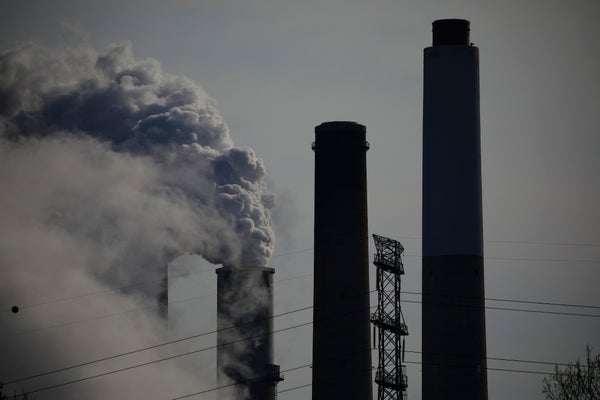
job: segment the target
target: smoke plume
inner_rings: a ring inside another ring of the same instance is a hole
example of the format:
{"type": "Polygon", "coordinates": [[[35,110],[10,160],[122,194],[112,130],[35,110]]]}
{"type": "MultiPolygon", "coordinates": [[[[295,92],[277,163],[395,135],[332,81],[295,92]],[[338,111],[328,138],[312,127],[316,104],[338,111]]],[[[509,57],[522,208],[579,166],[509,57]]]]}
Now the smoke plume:
{"type": "MultiPolygon", "coordinates": [[[[234,146],[228,129],[214,103],[196,83],[184,77],[166,73],[155,59],[134,57],[130,43],[112,45],[102,53],[88,47],[52,48],[32,44],[0,53],[0,217],[0,268],[3,272],[0,300],[3,307],[41,303],[72,293],[75,287],[82,293],[117,287],[131,296],[85,306],[80,302],[69,311],[76,318],[80,312],[110,308],[122,311],[125,304],[146,305],[160,295],[165,265],[181,254],[198,254],[210,262],[235,267],[243,265],[266,265],[272,254],[274,237],[271,225],[270,209],[276,200],[265,185],[266,171],[263,163],[250,148],[234,146]],[[159,284],[138,285],[145,281],[159,284]]],[[[54,313],[48,310],[20,323],[3,314],[0,341],[3,349],[15,348],[3,361],[2,379],[8,379],[71,363],[76,357],[65,350],[69,334],[50,340],[9,341],[11,335],[53,323],[65,317],[62,309],[54,313]],[[39,356],[47,356],[48,365],[37,362],[33,372],[31,359],[19,360],[19,351],[33,344],[39,344],[39,356]]],[[[148,315],[132,320],[125,331],[150,324],[148,315]]],[[[106,335],[95,331],[95,335],[102,340],[115,335],[107,330],[106,335]]],[[[134,343],[154,343],[152,338],[144,337],[134,343]]]]}
{"type": "Polygon", "coordinates": [[[266,190],[264,165],[251,149],[234,146],[227,127],[210,98],[191,80],[164,72],[156,60],[135,58],[129,43],[110,46],[103,54],[86,48],[56,50],[34,45],[3,53],[0,57],[0,116],[4,172],[12,162],[11,176],[3,178],[3,183],[24,184],[25,178],[39,181],[28,187],[46,197],[40,217],[45,224],[108,249],[109,263],[91,269],[108,280],[118,272],[122,278],[139,278],[141,274],[147,274],[151,264],[160,265],[174,256],[185,253],[198,253],[212,263],[234,266],[242,264],[265,265],[272,254],[273,238],[269,208],[273,206],[274,196],[266,190]],[[19,176],[25,169],[14,164],[28,162],[35,165],[32,177],[19,176]],[[58,182],[44,175],[59,171],[58,182]]]}

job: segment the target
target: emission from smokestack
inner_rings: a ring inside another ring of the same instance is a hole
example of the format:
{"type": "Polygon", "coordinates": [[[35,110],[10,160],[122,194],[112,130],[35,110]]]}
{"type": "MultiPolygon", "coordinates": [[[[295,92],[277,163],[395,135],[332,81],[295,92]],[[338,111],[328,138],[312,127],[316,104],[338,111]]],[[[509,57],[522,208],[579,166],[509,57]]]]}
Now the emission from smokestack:
{"type": "Polygon", "coordinates": [[[433,26],[433,46],[424,49],[423,167],[422,248],[423,259],[422,286],[423,297],[422,320],[422,390],[424,400],[454,399],[471,400],[487,400],[486,338],[485,329],[481,183],[478,48],[471,45],[469,37],[469,22],[465,20],[449,19],[434,21],[433,26]]]}
{"type": "Polygon", "coordinates": [[[351,399],[372,400],[371,355],[369,297],[366,162],[366,152],[369,147],[364,126],[353,122],[327,122],[315,127],[316,138],[313,147],[315,154],[315,211],[314,234],[314,302],[312,400],[351,399]]]}
{"type": "Polygon", "coordinates": [[[273,268],[257,267],[240,268],[225,266],[216,270],[217,276],[217,308],[218,326],[217,345],[217,373],[219,387],[231,385],[231,390],[222,390],[219,397],[224,399],[265,400],[276,400],[276,385],[281,379],[279,366],[274,364],[273,349],[273,268]]]}

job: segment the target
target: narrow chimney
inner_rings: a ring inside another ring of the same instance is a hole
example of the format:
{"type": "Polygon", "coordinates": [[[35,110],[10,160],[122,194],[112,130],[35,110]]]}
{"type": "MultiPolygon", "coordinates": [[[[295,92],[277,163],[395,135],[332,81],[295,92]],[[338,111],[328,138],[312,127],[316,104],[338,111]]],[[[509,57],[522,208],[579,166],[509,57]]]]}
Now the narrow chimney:
{"type": "Polygon", "coordinates": [[[480,154],[479,77],[478,48],[469,43],[469,21],[450,19],[433,22],[433,46],[424,50],[423,161],[422,250],[422,291],[423,295],[422,316],[422,382],[423,400],[457,399],[468,400],[487,400],[486,341],[484,299],[484,276],[482,222],[482,202],[480,154]]]}
{"type": "Polygon", "coordinates": [[[217,350],[217,374],[219,387],[232,385],[221,390],[219,398],[230,399],[232,391],[236,397],[250,400],[276,400],[276,384],[281,380],[278,365],[273,364],[273,268],[257,267],[233,267],[225,266],[216,270],[217,276],[217,315],[218,319],[217,350]]]}
{"type": "Polygon", "coordinates": [[[315,210],[314,233],[314,283],[313,371],[312,400],[351,399],[371,400],[372,392],[368,259],[367,192],[366,181],[366,153],[368,146],[365,126],[352,122],[327,122],[315,127],[316,138],[313,147],[315,154],[315,210]]]}

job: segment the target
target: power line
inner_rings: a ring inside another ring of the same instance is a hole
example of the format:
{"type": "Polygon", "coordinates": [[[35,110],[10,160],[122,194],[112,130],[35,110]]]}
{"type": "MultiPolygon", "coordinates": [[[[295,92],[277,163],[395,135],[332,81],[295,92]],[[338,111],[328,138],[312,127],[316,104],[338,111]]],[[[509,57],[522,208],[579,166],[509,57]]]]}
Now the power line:
{"type": "MultiPolygon", "coordinates": [[[[575,263],[590,263],[594,264],[596,263],[600,263],[600,259],[552,259],[530,258],[506,257],[496,257],[484,256],[483,259],[486,260],[516,261],[539,262],[552,262],[575,263]]],[[[419,254],[403,254],[403,257],[420,258],[423,256],[419,254]]]]}
{"type": "MultiPolygon", "coordinates": [[[[112,359],[171,344],[211,334],[219,333],[219,329],[213,331],[207,332],[143,348],[75,365],[26,377],[13,380],[5,383],[10,384],[43,376],[76,368],[112,359]]],[[[51,389],[62,386],[116,373],[180,357],[205,351],[251,339],[259,338],[266,335],[263,334],[220,345],[213,346],[180,354],[116,370],[55,385],[33,391],[31,393],[39,391],[51,389]]],[[[570,315],[594,317],[600,317],[599,315],[547,312],[536,310],[513,309],[492,307],[484,307],[494,309],[503,310],[533,312],[548,314],[570,315]]],[[[304,323],[276,330],[266,334],[267,335],[278,333],[313,324],[313,321],[304,323]]],[[[313,308],[315,306],[309,306],[302,308],[275,315],[271,318],[273,318],[313,308]]],[[[247,324],[239,324],[225,329],[230,329],[242,326],[247,324]]],[[[413,303],[423,303],[420,301],[412,301],[404,300],[404,302],[413,303]]],[[[433,303],[433,304],[448,305],[453,306],[452,304],[433,303]]],[[[527,360],[514,360],[518,362],[527,362],[527,360]]],[[[502,361],[513,361],[510,359],[502,359],[502,361]]],[[[377,307],[371,307],[368,309],[373,309],[377,307]]],[[[458,306],[466,306],[464,305],[455,305],[458,306]]]]}
{"type": "MultiPolygon", "coordinates": [[[[200,337],[218,333],[225,330],[238,328],[255,322],[249,322],[211,331],[189,336],[155,345],[142,348],[90,361],[37,374],[12,380],[5,383],[6,384],[10,384],[18,382],[69,370],[113,359],[124,356],[133,354],[152,349],[200,337]]],[[[269,318],[273,319],[282,316],[287,315],[314,308],[314,306],[307,306],[305,307],[276,314],[269,318]]],[[[284,329],[282,331],[291,329],[291,328],[304,326],[313,323],[313,321],[284,329]]],[[[368,309],[372,309],[376,307],[371,307],[368,309]]],[[[280,331],[274,331],[270,334],[280,331]]],[[[265,335],[257,336],[258,338],[265,335]]]]}
{"type": "Polygon", "coordinates": [[[295,250],[284,253],[277,254],[272,256],[271,258],[275,258],[293,254],[301,253],[305,252],[312,251],[315,249],[313,248],[304,248],[306,249],[295,250]]]}
{"type": "MultiPolygon", "coordinates": [[[[178,339],[172,340],[158,344],[110,356],[70,366],[20,378],[5,382],[5,384],[9,384],[32,379],[81,367],[133,354],[181,342],[188,340],[219,333],[219,332],[237,328],[253,323],[255,322],[249,322],[251,323],[240,324],[229,327],[193,335],[178,339]]],[[[313,308],[313,306],[308,306],[306,307],[285,312],[274,315],[270,318],[278,317],[295,313],[313,308]]]]}
{"type": "MultiPolygon", "coordinates": [[[[514,372],[517,373],[535,374],[540,375],[548,375],[553,372],[534,371],[508,368],[486,367],[482,369],[489,371],[514,372]]],[[[410,364],[427,365],[448,366],[460,368],[465,366],[458,365],[444,364],[424,363],[421,361],[405,361],[403,362],[410,364]]],[[[571,375],[569,374],[562,374],[565,375],[571,375]]]]}
{"type": "MultiPolygon", "coordinates": [[[[34,393],[59,387],[91,379],[125,371],[144,366],[185,356],[241,342],[266,336],[300,327],[311,325],[313,321],[295,325],[290,327],[278,329],[268,333],[257,335],[234,341],[204,348],[176,355],[115,370],[54,385],[28,392],[34,393]]],[[[83,363],[17,379],[12,380],[5,383],[6,385],[47,375],[72,369],[116,358],[167,345],[184,341],[190,339],[217,333],[223,331],[255,323],[256,321],[240,324],[225,328],[191,336],[127,352],[83,363]]],[[[310,309],[315,306],[308,306],[303,308],[289,311],[275,315],[272,318],[310,309]]],[[[354,311],[328,319],[340,318],[350,314],[363,311],[362,309],[354,311]]]]}
{"type": "Polygon", "coordinates": [[[525,241],[518,241],[496,240],[487,240],[484,242],[493,243],[500,243],[515,244],[534,245],[553,246],[576,247],[600,247],[600,244],[586,243],[561,242],[547,242],[525,241]]]}
{"type": "Polygon", "coordinates": [[[600,314],[593,314],[575,313],[552,311],[524,309],[502,307],[486,306],[481,306],[473,304],[458,304],[431,302],[427,302],[411,300],[400,300],[404,303],[427,304],[455,307],[481,308],[493,310],[522,312],[555,315],[572,316],[585,317],[600,318],[600,314]]]}
{"type": "Polygon", "coordinates": [[[306,384],[298,386],[295,387],[282,390],[278,390],[278,395],[282,393],[283,393],[299,389],[312,386],[312,383],[308,383],[310,384],[306,384]]]}
{"type": "MultiPolygon", "coordinates": [[[[120,290],[131,288],[138,286],[143,286],[149,284],[155,284],[164,280],[164,278],[159,279],[145,280],[127,284],[113,288],[66,297],[54,299],[42,302],[20,305],[19,306],[20,310],[66,301],[107,293],[114,293],[120,290]]],[[[169,273],[168,278],[174,278],[206,272],[211,272],[215,270],[211,268],[212,269],[202,269],[198,271],[177,273],[179,274],[169,273]]],[[[311,247],[306,249],[296,250],[284,253],[277,254],[272,256],[271,259],[293,254],[295,254],[313,250],[311,247]]],[[[11,311],[3,310],[1,312],[8,313],[11,311]]],[[[286,266],[281,266],[277,269],[286,268],[286,266]]]]}
{"type": "MultiPolygon", "coordinates": [[[[7,338],[30,333],[38,332],[43,330],[68,326],[90,321],[102,319],[138,312],[160,308],[162,306],[158,304],[152,306],[140,307],[124,311],[102,315],[94,317],[86,318],[53,325],[16,332],[6,335],[0,336],[0,338],[7,338]]],[[[168,302],[168,305],[186,302],[209,297],[216,296],[216,293],[212,293],[204,295],[192,297],[168,302]]],[[[303,278],[308,276],[312,276],[312,273],[299,276],[277,280],[274,283],[278,283],[290,280],[303,278]]]]}
{"type": "MultiPolygon", "coordinates": [[[[600,259],[543,259],[537,258],[503,257],[494,257],[484,256],[484,260],[496,260],[519,261],[548,262],[564,262],[587,263],[600,263],[600,259]]],[[[501,243],[518,244],[537,245],[560,246],[600,247],[600,245],[590,244],[580,244],[558,243],[528,242],[506,241],[484,241],[488,243],[501,243]]],[[[278,255],[279,256],[309,251],[315,249],[302,249],[304,250],[294,251],[278,255]]],[[[411,257],[422,257],[422,255],[412,254],[405,254],[402,256],[411,257]]],[[[422,239],[420,238],[411,238],[414,239],[422,239]]]]}
{"type": "MultiPolygon", "coordinates": [[[[166,345],[217,332],[216,331],[205,333],[174,341],[164,343],[146,348],[120,354],[70,367],[33,376],[13,381],[8,383],[13,383],[18,381],[32,378],[66,370],[122,356],[166,345]]],[[[487,306],[484,308],[508,311],[531,312],[535,313],[564,315],[590,317],[600,317],[600,315],[560,312],[520,309],[506,308],[487,306]]],[[[495,301],[503,301],[519,303],[574,307],[600,308],[597,306],[590,306],[561,303],[538,302],[509,299],[485,299],[495,301]]],[[[115,314],[107,315],[110,316],[123,314],[155,307],[146,307],[140,309],[127,311],[115,314]]],[[[277,315],[283,315],[308,309],[312,307],[307,307],[300,309],[277,315]]],[[[95,319],[104,318],[108,316],[102,316],[81,321],[77,321],[65,324],[64,325],[95,319]]],[[[208,297],[206,296],[200,296],[194,298],[181,300],[176,302],[187,301],[201,297],[208,297]]],[[[304,276],[283,279],[284,280],[294,279],[311,275],[313,274],[303,275],[304,276]]],[[[403,300],[409,303],[423,303],[418,301],[403,300]]],[[[406,292],[412,294],[422,294],[415,292],[406,292]]],[[[300,250],[306,251],[311,249],[300,250]]]]}
{"type": "MultiPolygon", "coordinates": [[[[487,367],[485,369],[488,371],[507,372],[529,374],[544,375],[548,375],[553,372],[547,372],[526,370],[505,368],[487,367]]],[[[278,395],[284,393],[312,386],[312,382],[307,384],[305,384],[281,390],[278,390],[278,395]]],[[[409,361],[405,360],[404,363],[411,364],[424,365],[424,362],[414,361],[409,361]]],[[[561,375],[570,375],[564,373],[561,375]]],[[[207,390],[202,393],[208,392],[207,390]]],[[[438,363],[434,365],[439,365],[438,363]]],[[[218,390],[217,388],[213,390],[218,390]]],[[[173,400],[180,399],[178,398],[173,400]]]]}
{"type": "Polygon", "coordinates": [[[553,262],[574,263],[600,263],[600,259],[548,259],[530,258],[496,257],[490,257],[486,256],[483,260],[496,260],[517,261],[540,262],[553,262]]]}
{"type": "MultiPolygon", "coordinates": [[[[518,244],[528,245],[551,246],[576,247],[600,247],[600,244],[588,243],[562,242],[555,242],[528,241],[504,240],[484,240],[485,243],[495,243],[518,244]]],[[[418,236],[400,236],[399,239],[422,240],[422,237],[418,236]]]]}
{"type": "Polygon", "coordinates": [[[136,312],[140,312],[146,310],[150,310],[158,308],[160,306],[147,306],[124,311],[115,313],[107,314],[99,316],[76,320],[44,327],[31,329],[12,333],[6,335],[0,336],[3,339],[41,331],[56,328],[68,326],[90,321],[103,319],[118,316],[136,312]]]}
{"type": "MultiPolygon", "coordinates": [[[[7,338],[29,333],[37,332],[43,330],[67,326],[85,322],[107,318],[126,314],[136,312],[158,308],[159,305],[137,308],[130,310],[77,320],[55,325],[18,332],[2,336],[0,338],[7,338]]],[[[492,301],[552,306],[580,308],[600,309],[600,306],[565,303],[559,303],[499,298],[483,298],[487,301],[492,301]]],[[[523,312],[556,315],[587,317],[599,318],[600,315],[596,314],[577,313],[569,312],[538,310],[524,309],[488,306],[484,306],[484,308],[493,310],[523,312]]],[[[169,304],[173,304],[185,302],[207,297],[215,296],[216,292],[206,295],[193,297],[169,302],[169,304]]],[[[313,274],[307,274],[299,276],[286,278],[276,281],[279,282],[311,276],[313,274]]],[[[468,297],[451,295],[435,295],[435,297],[461,298],[468,299],[468,297]]],[[[409,291],[402,291],[403,294],[423,295],[419,292],[409,291]]],[[[402,301],[406,303],[422,303],[421,301],[409,300],[403,299],[402,301]]],[[[470,307],[480,307],[475,305],[462,305],[470,307]]],[[[377,290],[373,290],[368,293],[373,293],[377,290]]],[[[430,304],[438,304],[434,303],[430,302],[430,304]]],[[[442,305],[449,305],[447,304],[439,304],[442,305]]]]}
{"type": "MultiPolygon", "coordinates": [[[[69,381],[64,382],[33,390],[28,391],[30,394],[57,388],[84,381],[117,373],[126,371],[145,366],[178,358],[226,346],[250,340],[300,327],[310,325],[314,322],[309,322],[300,324],[285,328],[275,330],[266,334],[257,335],[218,345],[212,346],[190,351],[183,353],[146,362],[93,375],[69,381]]],[[[8,384],[17,381],[15,381],[5,383],[8,384]]]]}
{"type": "MultiPolygon", "coordinates": [[[[170,399],[173,400],[179,400],[207,393],[226,388],[246,384],[244,383],[249,383],[268,376],[269,375],[255,377],[254,378],[217,387],[197,392],[170,399]]],[[[310,364],[306,364],[299,366],[280,371],[280,373],[288,372],[304,368],[312,366],[310,364]]],[[[280,393],[282,392],[277,392],[280,393]]]]}
{"type": "MultiPolygon", "coordinates": [[[[164,279],[160,279],[143,281],[129,284],[114,288],[78,295],[25,305],[21,305],[20,308],[24,309],[86,297],[104,293],[109,293],[124,289],[154,283],[158,283],[164,279]]],[[[537,262],[563,262],[586,263],[600,263],[599,259],[550,259],[506,257],[484,257],[484,260],[522,261],[537,262]]],[[[486,243],[503,243],[533,245],[560,246],[600,247],[600,244],[565,243],[555,242],[538,242],[516,241],[487,240],[486,243]]],[[[274,255],[271,257],[276,258],[288,255],[301,253],[314,250],[313,248],[304,248],[306,249],[295,250],[274,255]]],[[[199,271],[188,272],[172,275],[169,277],[178,277],[212,271],[212,269],[204,269],[199,271]]],[[[423,256],[414,254],[404,254],[404,257],[413,257],[417,258],[423,256]]],[[[421,240],[421,237],[409,237],[405,236],[399,238],[421,240]]],[[[3,309],[1,312],[6,313],[11,312],[3,309]]],[[[278,269],[285,268],[288,266],[279,266],[278,269]]]]}
{"type": "MultiPolygon", "coordinates": [[[[497,298],[493,298],[485,297],[484,300],[489,301],[507,302],[516,303],[529,304],[540,305],[559,306],[563,307],[584,308],[600,309],[600,306],[578,304],[566,303],[545,302],[541,301],[521,300],[513,299],[497,298]]],[[[462,296],[452,295],[444,295],[436,294],[435,297],[445,297],[456,298],[473,299],[473,297],[462,296]]],[[[402,294],[422,295],[422,292],[408,291],[401,291],[402,294]]]]}
{"type": "MultiPolygon", "coordinates": [[[[101,319],[122,315],[135,312],[154,309],[159,307],[159,305],[142,307],[115,313],[112,313],[94,317],[72,321],[60,324],[22,331],[2,336],[0,338],[6,338],[23,334],[37,332],[42,330],[60,327],[101,319]]],[[[526,300],[522,300],[502,298],[487,298],[486,296],[485,300],[492,301],[540,305],[580,308],[600,309],[600,306],[579,304],[549,302],[526,300]]],[[[174,304],[186,302],[208,297],[216,296],[216,292],[204,295],[192,297],[168,302],[168,304],[174,304]]],[[[303,275],[282,279],[275,281],[277,283],[290,280],[313,276],[313,274],[305,274],[303,275]]],[[[422,295],[420,292],[408,291],[402,291],[401,293],[405,294],[422,295]]],[[[451,295],[437,295],[435,296],[454,297],[462,297],[451,295]]],[[[565,315],[576,315],[578,314],[568,313],[565,315]]],[[[87,295],[83,295],[70,298],[82,297],[87,295]]],[[[586,313],[579,316],[589,316],[586,313]]],[[[407,299],[402,301],[410,302],[407,299]]]]}
{"type": "MultiPolygon", "coordinates": [[[[171,400],[179,400],[199,395],[208,393],[222,389],[239,385],[251,382],[261,378],[261,376],[255,378],[207,389],[182,396],[172,398],[171,400]]],[[[508,372],[517,373],[544,375],[548,375],[553,372],[534,371],[510,368],[484,367],[488,371],[508,372]]],[[[438,366],[463,368],[468,366],[461,365],[432,363],[424,363],[421,361],[403,361],[407,364],[428,365],[434,365],[438,366]]],[[[372,370],[375,368],[371,366],[371,367],[357,371],[340,375],[325,381],[338,380],[368,370],[372,370]]],[[[309,383],[277,391],[278,395],[284,393],[312,386],[314,383],[309,383]]],[[[313,364],[306,364],[280,371],[282,373],[296,370],[313,366],[313,364]]],[[[487,360],[500,360],[507,361],[524,362],[524,360],[518,360],[495,358],[489,358],[488,356],[487,360]]],[[[532,361],[531,363],[551,364],[551,363],[538,362],[532,361]]],[[[569,365],[567,364],[552,364],[553,365],[569,365]]],[[[410,351],[413,353],[420,353],[422,352],[410,351]]],[[[371,352],[377,349],[369,349],[371,352]]],[[[569,374],[563,373],[563,375],[571,375],[569,374]]]]}
{"type": "MultiPolygon", "coordinates": [[[[191,339],[216,333],[227,330],[241,327],[246,325],[255,323],[256,321],[234,325],[229,327],[190,336],[135,350],[82,363],[50,371],[12,380],[4,384],[10,384],[43,376],[76,368],[132,354],[191,339]]],[[[207,348],[157,360],[135,366],[113,371],[109,373],[119,372],[142,366],[183,356],[232,344],[251,339],[259,338],[265,336],[299,327],[310,325],[313,321],[277,330],[268,333],[255,336],[207,348]]],[[[302,308],[281,313],[272,316],[269,319],[302,311],[313,308],[315,306],[308,306],[302,308]]],[[[39,391],[78,382],[96,377],[107,375],[108,373],[98,375],[69,382],[38,390],[39,391]]],[[[337,316],[328,319],[340,318],[346,315],[363,311],[362,309],[337,316]]],[[[356,296],[366,295],[364,292],[356,296]]],[[[373,309],[373,306],[368,309],[373,309]]]]}
{"type": "MultiPolygon", "coordinates": [[[[483,299],[487,301],[492,301],[518,303],[536,305],[557,306],[566,307],[581,308],[600,309],[600,306],[566,303],[559,303],[536,301],[499,298],[486,298],[483,299]]],[[[600,314],[585,314],[579,313],[557,312],[538,310],[507,308],[488,306],[484,306],[484,308],[489,309],[508,311],[537,312],[544,314],[551,314],[588,317],[600,317],[600,314]]],[[[454,295],[436,295],[433,297],[440,297],[464,299],[479,299],[471,297],[454,295]]],[[[285,278],[277,282],[305,277],[314,275],[312,273],[289,278],[285,278]]],[[[401,291],[402,294],[422,295],[422,292],[408,291],[401,291]]],[[[180,300],[178,302],[190,301],[205,296],[198,296],[180,300]]],[[[403,299],[402,302],[413,303],[422,303],[422,301],[408,300],[403,299]]],[[[429,302],[430,304],[451,305],[451,304],[429,302]]],[[[472,306],[470,305],[458,304],[455,306],[472,306]]],[[[367,293],[374,293],[378,290],[372,290],[367,293]]],[[[215,295],[216,294],[206,295],[207,296],[215,295]]]]}
{"type": "MultiPolygon", "coordinates": [[[[19,306],[21,310],[42,306],[55,303],[63,302],[106,293],[116,293],[121,290],[138,286],[142,286],[150,284],[155,284],[163,281],[164,277],[159,279],[155,279],[149,280],[139,281],[125,285],[120,286],[113,288],[76,295],[60,298],[50,300],[43,302],[34,303],[22,305],[19,306]]],[[[177,277],[185,276],[191,273],[181,273],[172,275],[172,276],[177,277]]],[[[203,270],[194,272],[194,274],[211,271],[212,270],[203,270]]],[[[9,311],[3,310],[4,313],[9,311]]]]}
{"type": "MultiPolygon", "coordinates": [[[[217,387],[193,393],[178,397],[173,398],[170,400],[179,400],[211,392],[225,388],[240,385],[254,381],[269,376],[265,375],[265,376],[254,377],[254,378],[217,387]]],[[[360,373],[366,370],[373,370],[373,367],[369,367],[361,370],[343,374],[333,379],[327,379],[320,382],[325,382],[342,378],[342,377],[346,377],[360,373]]],[[[314,364],[306,364],[284,370],[280,371],[280,373],[288,372],[304,368],[310,367],[314,364]]],[[[279,394],[300,388],[301,387],[296,388],[282,390],[277,392],[279,394]]],[[[312,382],[311,384],[300,386],[303,387],[312,386],[312,382]]]]}
{"type": "MultiPolygon", "coordinates": [[[[572,364],[564,363],[552,362],[533,360],[517,359],[513,358],[497,357],[486,356],[486,361],[493,361],[510,362],[517,363],[534,364],[554,366],[568,366],[572,364]]],[[[466,358],[464,355],[455,353],[454,354],[448,353],[440,354],[442,353],[431,353],[430,351],[429,355],[433,355],[451,357],[459,357],[466,358]]],[[[424,353],[422,351],[414,350],[405,350],[406,353],[419,354],[419,355],[424,353]]],[[[476,358],[475,356],[471,358],[476,358]]]]}

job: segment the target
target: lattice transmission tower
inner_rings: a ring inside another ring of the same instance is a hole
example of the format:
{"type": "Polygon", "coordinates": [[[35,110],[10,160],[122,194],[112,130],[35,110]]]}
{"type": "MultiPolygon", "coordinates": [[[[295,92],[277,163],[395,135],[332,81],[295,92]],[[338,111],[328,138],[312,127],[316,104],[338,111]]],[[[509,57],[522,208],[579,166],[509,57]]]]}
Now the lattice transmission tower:
{"type": "Polygon", "coordinates": [[[375,377],[375,381],[378,385],[378,400],[405,400],[407,396],[407,383],[406,366],[402,365],[404,358],[404,336],[408,336],[408,330],[402,313],[400,304],[401,276],[404,272],[401,256],[404,250],[400,242],[377,235],[373,235],[376,251],[373,263],[377,268],[376,280],[378,296],[378,303],[376,311],[371,315],[371,321],[378,332],[377,336],[379,343],[379,359],[375,377]]]}

